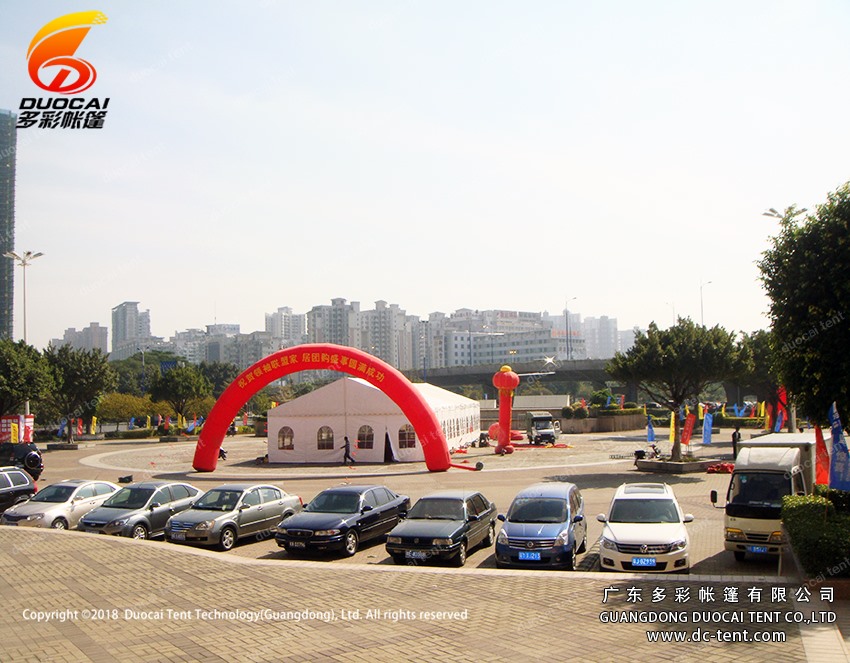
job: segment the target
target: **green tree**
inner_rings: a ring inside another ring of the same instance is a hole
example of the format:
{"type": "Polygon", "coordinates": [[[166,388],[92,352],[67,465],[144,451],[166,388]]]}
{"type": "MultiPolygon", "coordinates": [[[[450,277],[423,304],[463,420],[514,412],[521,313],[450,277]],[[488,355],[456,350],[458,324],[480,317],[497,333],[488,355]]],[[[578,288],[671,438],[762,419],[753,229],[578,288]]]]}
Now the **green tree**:
{"type": "MultiPolygon", "coordinates": [[[[107,356],[99,350],[82,350],[65,345],[58,348],[50,346],[44,356],[50,368],[55,386],[51,399],[57,413],[67,422],[77,418],[89,418],[94,415],[100,398],[116,385],[116,376],[108,363],[107,356]]],[[[69,442],[73,441],[74,426],[67,425],[67,438],[69,442]]]]}
{"type": "Polygon", "coordinates": [[[850,357],[847,352],[850,335],[850,313],[847,309],[850,291],[850,182],[826,196],[828,201],[817,207],[815,213],[801,218],[805,211],[789,206],[782,214],[772,211],[780,220],[780,228],[759,263],[761,279],[770,300],[769,313],[772,325],[774,353],[773,362],[776,372],[801,412],[815,421],[824,422],[830,406],[834,401],[845,420],[850,416],[850,357]]]}
{"type": "MultiPolygon", "coordinates": [[[[686,318],[679,318],[675,326],[661,331],[653,321],[646,333],[637,333],[634,346],[626,353],[617,353],[607,366],[608,373],[615,379],[627,382],[633,382],[653,400],[668,406],[674,417],[682,405],[691,399],[698,400],[702,392],[712,383],[721,381],[731,375],[735,368],[736,350],[733,334],[718,326],[709,329],[686,318]]],[[[673,461],[681,460],[681,441],[678,427],[676,427],[675,440],[670,453],[673,461]]]]}
{"type": "Polygon", "coordinates": [[[191,400],[205,397],[211,394],[212,388],[209,381],[201,373],[197,367],[190,365],[183,365],[167,370],[156,377],[150,387],[151,398],[156,401],[164,401],[169,404],[177,415],[183,417],[187,412],[187,405],[191,400]]]}
{"type": "Polygon", "coordinates": [[[226,362],[210,362],[202,361],[198,367],[200,371],[212,385],[212,396],[217,399],[223,392],[235,379],[240,373],[239,368],[234,364],[226,362]]]}
{"type": "Polygon", "coordinates": [[[160,362],[167,361],[178,361],[182,359],[173,353],[156,350],[151,350],[144,353],[140,352],[126,359],[114,361],[110,363],[117,375],[117,383],[116,390],[121,393],[142,396],[147,393],[152,382],[160,373],[160,362]]]}
{"type": "Polygon", "coordinates": [[[115,392],[106,393],[99,401],[95,412],[99,419],[105,422],[125,422],[134,417],[138,418],[154,414],[154,405],[149,396],[137,396],[115,392]]]}
{"type": "MultiPolygon", "coordinates": [[[[737,348],[736,366],[732,378],[741,391],[740,396],[749,395],[755,396],[758,401],[764,401],[775,406],[778,401],[778,394],[780,383],[773,360],[776,355],[772,331],[759,330],[749,334],[742,334],[738,341],[737,348]]],[[[743,401],[736,394],[736,400],[743,401]]]]}
{"type": "Polygon", "coordinates": [[[0,344],[0,415],[15,414],[23,411],[23,404],[28,400],[36,401],[47,396],[52,385],[51,375],[45,359],[37,349],[24,343],[23,341],[15,342],[10,339],[1,339],[0,344]]]}

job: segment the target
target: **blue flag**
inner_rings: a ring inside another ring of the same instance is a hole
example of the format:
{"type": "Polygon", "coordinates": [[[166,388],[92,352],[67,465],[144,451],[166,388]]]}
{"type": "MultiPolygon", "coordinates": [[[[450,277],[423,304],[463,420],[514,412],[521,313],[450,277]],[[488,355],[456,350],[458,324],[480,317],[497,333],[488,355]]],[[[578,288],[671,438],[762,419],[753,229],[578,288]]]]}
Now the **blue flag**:
{"type": "Polygon", "coordinates": [[[129,430],[133,430],[135,426],[135,417],[131,417],[130,419],[128,428],[129,430]]]}
{"type": "Polygon", "coordinates": [[[845,441],[842,427],[835,403],[833,403],[828,413],[832,436],[832,448],[829,487],[846,491],[850,490],[850,458],[848,458],[848,449],[845,441]]]}
{"type": "Polygon", "coordinates": [[[733,403],[733,407],[734,415],[736,418],[741,416],[741,414],[739,414],[739,408],[737,404],[738,403],[734,404],[733,403]]]}
{"type": "Polygon", "coordinates": [[[713,418],[713,413],[706,412],[704,416],[703,425],[702,445],[710,445],[711,441],[713,418]]]}
{"type": "Polygon", "coordinates": [[[651,416],[647,415],[647,442],[655,442],[655,434],[651,416]]]}
{"type": "Polygon", "coordinates": [[[612,398],[613,397],[609,396],[608,395],[606,403],[606,407],[610,406],[612,398]]]}
{"type": "Polygon", "coordinates": [[[774,429],[774,432],[780,432],[784,423],[785,411],[780,411],[777,417],[776,422],[774,429]]]}

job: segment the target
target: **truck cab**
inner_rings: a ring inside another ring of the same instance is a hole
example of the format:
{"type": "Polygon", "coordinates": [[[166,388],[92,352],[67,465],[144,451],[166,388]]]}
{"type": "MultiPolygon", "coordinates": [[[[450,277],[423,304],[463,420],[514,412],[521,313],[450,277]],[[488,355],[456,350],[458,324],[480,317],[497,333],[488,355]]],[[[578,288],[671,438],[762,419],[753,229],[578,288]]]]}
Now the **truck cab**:
{"type": "MultiPolygon", "coordinates": [[[[725,503],[725,549],[732,552],[737,560],[742,561],[747,553],[779,555],[785,542],[781,525],[782,498],[787,495],[799,495],[812,494],[814,487],[813,437],[781,433],[768,435],[739,443],[739,451],[727,491],[725,503]]],[[[716,491],[711,491],[711,502],[717,506],[718,496],[716,491]]]]}

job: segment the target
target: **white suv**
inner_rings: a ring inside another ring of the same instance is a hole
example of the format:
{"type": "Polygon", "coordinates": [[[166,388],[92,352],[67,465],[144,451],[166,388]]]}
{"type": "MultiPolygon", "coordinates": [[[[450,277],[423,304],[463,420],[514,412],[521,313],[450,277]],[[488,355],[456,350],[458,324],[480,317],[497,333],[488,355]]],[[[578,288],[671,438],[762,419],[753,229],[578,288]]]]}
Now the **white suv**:
{"type": "Polygon", "coordinates": [[[670,486],[662,483],[622,484],[616,491],[607,516],[601,513],[596,519],[605,524],[600,545],[600,565],[602,570],[652,572],[678,572],[687,573],[689,569],[689,537],[684,524],[693,521],[693,515],[683,513],[670,486]]]}

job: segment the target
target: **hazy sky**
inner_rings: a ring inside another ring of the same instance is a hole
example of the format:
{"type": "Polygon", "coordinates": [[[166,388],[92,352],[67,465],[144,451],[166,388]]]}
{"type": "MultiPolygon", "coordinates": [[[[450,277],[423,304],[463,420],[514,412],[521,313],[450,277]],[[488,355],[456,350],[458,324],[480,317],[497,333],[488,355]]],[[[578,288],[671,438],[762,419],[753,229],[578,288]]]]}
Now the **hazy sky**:
{"type": "MultiPolygon", "coordinates": [[[[67,2],[1,0],[0,10],[0,108],[18,110],[22,97],[50,97],[28,78],[26,55],[31,38],[47,22],[66,13],[96,9],[108,15],[108,23],[93,28],[76,53],[97,68],[97,82],[80,96],[111,99],[103,130],[24,129],[18,132],[16,249],[45,252],[28,270],[28,337],[37,346],[94,320],[111,327],[111,308],[128,299],[151,311],[152,333],[162,336],[214,322],[240,323],[244,332],[264,328],[263,314],[288,305],[298,313],[341,296],[366,308],[383,299],[419,316],[463,308],[561,312],[568,297],[571,312],[618,317],[620,327],[672,324],[673,312],[699,320],[702,282],[705,323],[750,331],[766,326],[766,302],[755,265],[778,223],[761,215],[767,207],[814,206],[849,178],[850,6],[845,0],[567,1],[219,1],[67,2]]],[[[17,268],[15,330],[22,335],[20,268],[17,268]]]]}

